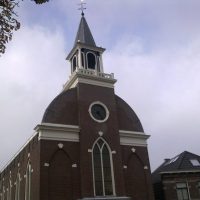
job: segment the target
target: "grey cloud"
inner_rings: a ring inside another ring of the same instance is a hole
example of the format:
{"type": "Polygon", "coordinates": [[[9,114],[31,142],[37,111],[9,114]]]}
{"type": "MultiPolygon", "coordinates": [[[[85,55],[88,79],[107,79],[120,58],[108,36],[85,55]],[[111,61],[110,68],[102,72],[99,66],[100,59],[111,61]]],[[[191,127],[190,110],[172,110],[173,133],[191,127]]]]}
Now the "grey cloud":
{"type": "MultiPolygon", "coordinates": [[[[134,1],[130,0],[118,1],[114,0],[104,1],[100,0],[92,1],[87,0],[86,17],[98,45],[108,48],[104,56],[105,72],[114,72],[118,80],[116,87],[116,92],[130,104],[139,116],[146,132],[152,135],[149,141],[149,149],[152,167],[153,169],[161,163],[163,158],[173,156],[185,150],[200,154],[198,141],[200,129],[198,124],[200,109],[199,103],[200,97],[200,67],[200,56],[199,2],[192,0],[183,0],[167,1],[153,0],[149,1],[141,0],[134,1]]],[[[76,5],[79,1],[71,1],[59,0],[36,8],[35,5],[25,2],[20,9],[20,13],[23,24],[21,31],[15,34],[13,40],[9,45],[7,53],[0,60],[0,77],[2,86],[0,90],[1,96],[0,102],[1,118],[1,131],[0,160],[3,165],[26,140],[30,136],[35,125],[40,122],[43,113],[48,104],[61,90],[62,84],[69,78],[69,66],[64,59],[72,46],[80,17],[76,5]]]]}

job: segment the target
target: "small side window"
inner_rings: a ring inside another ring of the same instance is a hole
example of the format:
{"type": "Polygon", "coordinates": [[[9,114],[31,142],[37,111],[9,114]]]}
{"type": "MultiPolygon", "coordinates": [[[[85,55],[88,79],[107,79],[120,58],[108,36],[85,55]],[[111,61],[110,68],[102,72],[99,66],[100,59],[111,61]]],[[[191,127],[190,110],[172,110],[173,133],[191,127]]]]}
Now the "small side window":
{"type": "Polygon", "coordinates": [[[81,52],[81,59],[82,67],[85,68],[85,61],[84,54],[85,53],[81,52]]]}
{"type": "Polygon", "coordinates": [[[77,64],[77,59],[76,55],[75,55],[72,60],[72,71],[74,72],[76,70],[77,64]]]}

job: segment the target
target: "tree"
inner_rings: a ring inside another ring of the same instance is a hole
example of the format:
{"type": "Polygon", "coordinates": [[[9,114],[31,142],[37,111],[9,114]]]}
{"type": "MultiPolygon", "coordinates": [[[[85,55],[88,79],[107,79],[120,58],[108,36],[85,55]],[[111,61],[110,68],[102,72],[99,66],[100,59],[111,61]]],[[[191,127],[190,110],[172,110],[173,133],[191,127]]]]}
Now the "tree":
{"type": "MultiPolygon", "coordinates": [[[[20,27],[20,22],[16,19],[17,17],[17,13],[16,15],[15,8],[20,5],[19,4],[18,0],[0,0],[0,56],[5,53],[6,45],[12,38],[13,34],[13,32],[18,30],[20,27]]],[[[31,0],[33,1],[37,4],[41,4],[46,2],[50,0],[31,0]]]]}

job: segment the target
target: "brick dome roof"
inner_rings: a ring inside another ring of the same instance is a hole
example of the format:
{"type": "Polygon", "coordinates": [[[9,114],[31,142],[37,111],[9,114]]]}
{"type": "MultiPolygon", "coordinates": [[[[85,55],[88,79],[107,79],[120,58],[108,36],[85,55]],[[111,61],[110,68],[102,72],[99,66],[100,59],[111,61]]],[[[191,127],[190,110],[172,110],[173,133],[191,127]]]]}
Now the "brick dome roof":
{"type": "Polygon", "coordinates": [[[59,124],[74,125],[78,125],[78,111],[77,92],[77,88],[73,88],[63,92],[56,97],[50,104],[47,108],[44,114],[42,121],[42,123],[52,123],[59,124]]]}
{"type": "Polygon", "coordinates": [[[116,95],[115,94],[116,99],[117,111],[118,115],[119,125],[120,130],[128,130],[133,131],[144,132],[142,125],[139,119],[136,114],[130,106],[122,99],[116,95]]]}
{"type": "MultiPolygon", "coordinates": [[[[78,107],[77,92],[77,88],[72,88],[59,94],[50,104],[47,108],[44,114],[42,121],[42,123],[52,123],[59,124],[74,125],[78,125],[78,107]]],[[[119,123],[119,129],[122,130],[136,131],[140,132],[144,132],[143,128],[139,119],[135,113],[129,105],[122,99],[116,95],[115,96],[116,102],[117,112],[119,123]]]]}

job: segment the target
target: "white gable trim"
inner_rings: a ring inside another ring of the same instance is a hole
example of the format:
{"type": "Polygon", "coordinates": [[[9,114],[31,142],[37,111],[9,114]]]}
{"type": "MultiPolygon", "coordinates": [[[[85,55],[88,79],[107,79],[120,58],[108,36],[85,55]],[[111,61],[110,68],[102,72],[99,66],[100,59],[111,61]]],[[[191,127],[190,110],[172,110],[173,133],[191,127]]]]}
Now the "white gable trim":
{"type": "Polygon", "coordinates": [[[79,133],[80,131],[79,126],[71,125],[56,124],[48,123],[43,123],[41,124],[36,126],[35,130],[39,133],[38,138],[40,140],[49,140],[64,141],[79,142],[79,133]]]}
{"type": "Polygon", "coordinates": [[[119,130],[120,139],[120,143],[121,145],[138,146],[142,146],[146,147],[147,145],[147,139],[151,136],[149,135],[144,134],[146,133],[140,132],[131,131],[123,130],[119,130]]]}

